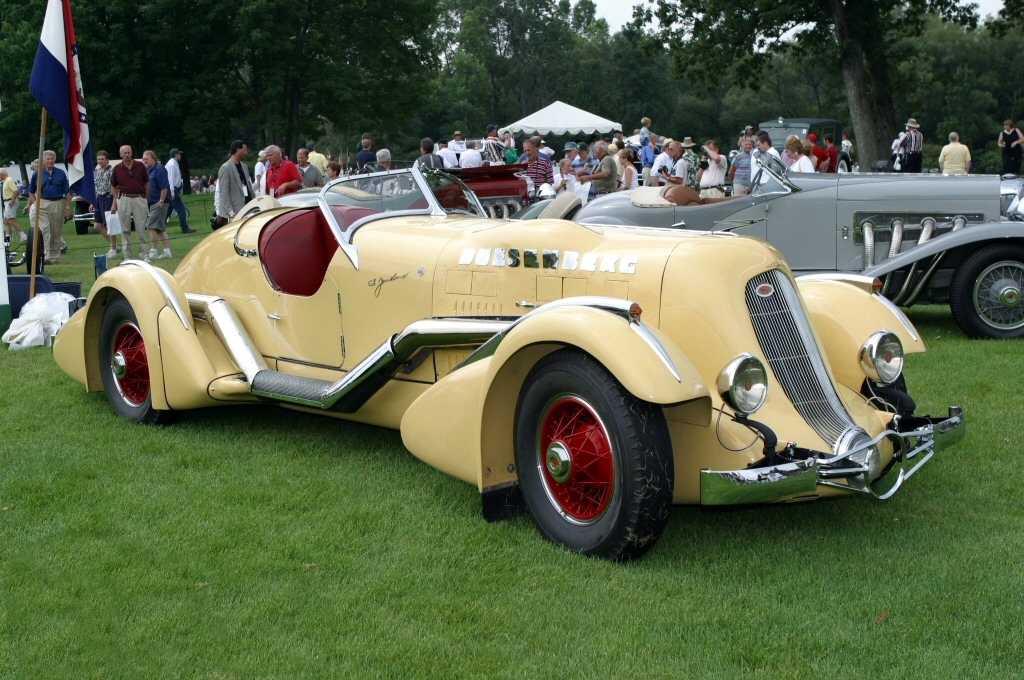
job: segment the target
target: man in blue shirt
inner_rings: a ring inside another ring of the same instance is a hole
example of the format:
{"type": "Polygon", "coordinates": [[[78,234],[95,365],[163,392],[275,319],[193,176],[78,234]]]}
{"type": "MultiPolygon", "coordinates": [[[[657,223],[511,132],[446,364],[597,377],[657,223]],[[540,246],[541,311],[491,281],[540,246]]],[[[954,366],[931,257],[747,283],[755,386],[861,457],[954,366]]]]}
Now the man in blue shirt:
{"type": "Polygon", "coordinates": [[[657,178],[651,181],[651,173],[654,162],[658,154],[657,147],[657,139],[652,135],[642,139],[642,146],[640,155],[642,170],[642,184],[645,186],[656,186],[658,182],[657,178]]]}
{"type": "Polygon", "coordinates": [[[42,190],[38,216],[38,222],[42,238],[45,255],[45,264],[57,264],[61,253],[62,229],[64,221],[71,217],[71,195],[68,177],[62,169],[55,167],[56,153],[51,150],[45,150],[43,156],[43,168],[32,175],[30,190],[35,195],[42,180],[42,190]]]}
{"type": "Polygon", "coordinates": [[[146,227],[151,233],[152,246],[147,260],[168,259],[173,256],[169,245],[169,238],[166,232],[166,204],[170,188],[168,176],[166,169],[158,160],[154,151],[146,150],[143,154],[143,162],[148,171],[149,179],[148,210],[146,227]],[[164,247],[163,252],[159,255],[157,248],[158,240],[162,240],[164,247]]]}

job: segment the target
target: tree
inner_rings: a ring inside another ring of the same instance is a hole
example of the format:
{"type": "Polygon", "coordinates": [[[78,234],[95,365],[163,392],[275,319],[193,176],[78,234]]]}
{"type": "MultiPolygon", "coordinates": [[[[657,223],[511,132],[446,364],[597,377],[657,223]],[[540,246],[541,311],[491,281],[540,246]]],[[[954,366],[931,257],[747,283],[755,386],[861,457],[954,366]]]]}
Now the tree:
{"type": "Polygon", "coordinates": [[[897,118],[893,102],[894,83],[892,64],[904,56],[894,53],[899,37],[918,34],[928,13],[971,27],[977,25],[976,4],[961,5],[955,0],[748,0],[742,4],[732,0],[656,0],[656,8],[641,10],[636,21],[644,24],[656,18],[660,28],[656,38],[670,45],[678,68],[707,84],[728,76],[755,86],[776,55],[791,53],[839,64],[846,88],[851,121],[859,144],[861,165],[869,167],[873,161],[889,157],[889,144],[895,132],[897,118]]]}
{"type": "MultiPolygon", "coordinates": [[[[119,144],[130,143],[138,152],[149,147],[164,155],[171,145],[186,149],[192,166],[217,166],[225,157],[230,139],[243,138],[253,147],[273,141],[293,152],[301,139],[314,138],[326,130],[405,129],[426,101],[434,52],[430,29],[438,16],[437,0],[403,0],[397,3],[354,0],[252,0],[242,3],[212,3],[207,0],[75,0],[73,10],[93,146],[115,153],[119,144]]],[[[28,92],[28,80],[39,39],[45,2],[0,7],[0,62],[6,66],[0,92],[4,108],[0,121],[0,148],[10,161],[33,158],[38,144],[39,108],[28,92]]],[[[61,131],[51,126],[46,146],[59,147],[61,131]]]]}

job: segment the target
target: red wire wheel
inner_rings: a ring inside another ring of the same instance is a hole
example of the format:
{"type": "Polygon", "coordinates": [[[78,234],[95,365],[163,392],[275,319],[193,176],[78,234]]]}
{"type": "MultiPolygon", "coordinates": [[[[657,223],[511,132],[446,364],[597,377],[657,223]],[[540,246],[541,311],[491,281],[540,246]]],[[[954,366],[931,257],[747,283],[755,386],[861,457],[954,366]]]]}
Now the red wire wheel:
{"type": "Polygon", "coordinates": [[[145,404],[150,394],[150,384],[149,367],[146,350],[141,331],[135,324],[125,322],[114,333],[110,367],[117,390],[125,401],[132,406],[139,407],[145,404]]]}
{"type": "Polygon", "coordinates": [[[606,428],[592,408],[578,397],[568,396],[556,400],[545,413],[540,432],[539,450],[543,456],[543,480],[548,497],[566,519],[583,524],[591,522],[603,515],[613,495],[615,475],[615,466],[611,442],[606,428]]]}
{"type": "MultiPolygon", "coordinates": [[[[177,412],[170,410],[159,410],[154,408],[152,402],[151,362],[147,352],[144,336],[135,313],[130,303],[124,297],[114,297],[109,302],[102,316],[97,360],[105,394],[114,411],[120,416],[139,423],[158,424],[169,424],[177,418],[177,412]]],[[[158,345],[154,359],[160,361],[158,345]]]]}
{"type": "Polygon", "coordinates": [[[673,496],[674,462],[668,428],[661,407],[636,398],[595,358],[573,347],[551,352],[534,365],[526,377],[517,402],[513,436],[519,496],[540,532],[551,541],[573,551],[612,560],[634,559],[654,545],[667,523],[673,496]]]}

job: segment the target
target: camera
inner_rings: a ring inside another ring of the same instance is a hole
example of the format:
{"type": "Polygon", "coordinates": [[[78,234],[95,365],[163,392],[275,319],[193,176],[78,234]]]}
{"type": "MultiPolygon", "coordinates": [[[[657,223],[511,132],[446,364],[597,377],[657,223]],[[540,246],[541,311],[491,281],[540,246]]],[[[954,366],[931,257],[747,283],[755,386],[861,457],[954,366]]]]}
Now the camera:
{"type": "Polygon", "coordinates": [[[698,164],[701,169],[707,169],[709,166],[709,160],[705,157],[699,160],[698,164]]]}

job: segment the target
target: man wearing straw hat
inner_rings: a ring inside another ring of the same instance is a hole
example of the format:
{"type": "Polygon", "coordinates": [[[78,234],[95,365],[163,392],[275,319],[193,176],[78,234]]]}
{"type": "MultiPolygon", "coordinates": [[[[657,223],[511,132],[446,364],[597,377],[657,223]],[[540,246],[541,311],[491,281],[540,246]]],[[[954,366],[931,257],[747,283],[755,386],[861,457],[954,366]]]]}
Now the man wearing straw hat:
{"type": "Polygon", "coordinates": [[[915,118],[909,118],[905,127],[906,131],[899,143],[897,153],[900,159],[901,166],[900,173],[921,173],[922,166],[923,134],[919,131],[920,126],[915,118]]]}

